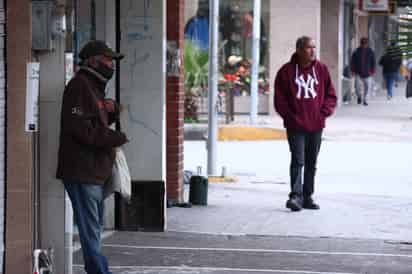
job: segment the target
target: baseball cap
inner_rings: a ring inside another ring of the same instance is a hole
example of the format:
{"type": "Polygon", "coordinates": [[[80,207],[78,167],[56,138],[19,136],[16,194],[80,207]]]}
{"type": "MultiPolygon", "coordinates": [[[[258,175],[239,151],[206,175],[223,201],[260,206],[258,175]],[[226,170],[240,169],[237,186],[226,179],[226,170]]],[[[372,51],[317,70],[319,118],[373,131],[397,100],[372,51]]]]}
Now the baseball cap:
{"type": "Polygon", "coordinates": [[[98,40],[93,40],[89,42],[80,50],[79,57],[84,60],[94,56],[102,55],[113,58],[113,59],[117,60],[121,60],[124,56],[123,54],[113,51],[105,42],[98,40]]]}

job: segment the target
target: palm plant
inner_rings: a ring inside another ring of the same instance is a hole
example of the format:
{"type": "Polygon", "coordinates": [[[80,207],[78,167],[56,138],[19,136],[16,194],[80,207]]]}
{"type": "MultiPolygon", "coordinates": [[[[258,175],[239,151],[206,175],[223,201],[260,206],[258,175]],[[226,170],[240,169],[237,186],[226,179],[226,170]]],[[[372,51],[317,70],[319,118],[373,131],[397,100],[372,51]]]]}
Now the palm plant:
{"type": "Polygon", "coordinates": [[[207,89],[208,79],[208,73],[209,61],[208,52],[200,49],[193,43],[189,40],[185,40],[184,61],[184,66],[185,88],[185,121],[190,122],[198,122],[198,111],[197,98],[207,89]]]}
{"type": "Polygon", "coordinates": [[[398,25],[399,23],[398,32],[389,33],[389,41],[392,46],[388,47],[387,51],[389,54],[398,55],[400,50],[404,58],[408,59],[412,57],[412,9],[408,8],[399,16],[398,25]],[[398,44],[394,47],[393,44],[398,44]]]}

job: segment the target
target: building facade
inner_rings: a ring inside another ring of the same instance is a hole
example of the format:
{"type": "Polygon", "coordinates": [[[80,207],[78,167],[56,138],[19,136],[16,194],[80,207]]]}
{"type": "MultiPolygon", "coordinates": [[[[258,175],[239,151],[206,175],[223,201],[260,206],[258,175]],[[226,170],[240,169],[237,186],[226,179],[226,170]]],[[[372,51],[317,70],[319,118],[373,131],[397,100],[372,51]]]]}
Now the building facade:
{"type": "MultiPolygon", "coordinates": [[[[5,274],[30,273],[32,265],[32,253],[35,248],[54,248],[55,273],[71,273],[73,219],[69,204],[62,185],[55,177],[60,119],[60,105],[65,84],[76,70],[78,50],[90,39],[101,39],[125,54],[126,58],[117,64],[116,78],[108,85],[107,94],[125,106],[120,126],[128,134],[130,141],[124,148],[134,184],[145,193],[138,197],[148,206],[139,208],[147,223],[139,224],[143,230],[155,224],[158,230],[166,230],[166,200],[181,202],[183,197],[184,85],[183,71],[184,29],[187,20],[194,16],[198,7],[195,0],[147,0],[137,1],[115,0],[0,0],[0,147],[0,204],[0,231],[4,232],[0,238],[0,264],[5,274]],[[39,76],[39,96],[34,101],[38,107],[38,130],[32,131],[26,129],[27,119],[28,63],[38,63],[40,67],[39,76]]],[[[372,37],[386,27],[385,16],[372,18],[358,9],[357,1],[339,0],[298,0],[294,1],[262,0],[263,7],[262,18],[267,40],[267,50],[262,63],[265,67],[269,85],[263,112],[273,115],[273,82],[276,72],[282,64],[288,61],[294,50],[296,38],[302,35],[308,35],[314,38],[318,46],[318,56],[328,65],[339,95],[342,100],[342,76],[344,67],[348,65],[351,52],[356,46],[361,36],[370,36],[377,47],[383,43],[382,37],[372,37]]],[[[120,206],[114,198],[107,201],[108,210],[106,228],[117,229],[119,224],[115,219],[125,211],[114,209],[120,206]]],[[[237,1],[233,0],[223,4],[244,3],[239,8],[243,9],[247,22],[252,1],[237,1]]],[[[245,39],[245,49],[251,48],[245,39]]]]}

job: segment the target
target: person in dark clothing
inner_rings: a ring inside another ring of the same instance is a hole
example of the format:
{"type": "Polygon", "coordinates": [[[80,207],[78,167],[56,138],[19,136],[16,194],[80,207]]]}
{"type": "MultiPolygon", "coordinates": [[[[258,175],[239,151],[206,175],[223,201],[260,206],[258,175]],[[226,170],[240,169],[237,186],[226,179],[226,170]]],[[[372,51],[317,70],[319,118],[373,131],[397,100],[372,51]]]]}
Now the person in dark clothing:
{"type": "Polygon", "coordinates": [[[398,48],[394,42],[386,50],[385,54],[381,58],[379,62],[383,69],[383,74],[387,90],[387,97],[389,101],[393,96],[393,86],[398,77],[399,72],[402,61],[402,53],[399,47],[398,48]]]}
{"type": "Polygon", "coordinates": [[[371,86],[371,77],[375,74],[376,64],[375,55],[372,49],[368,45],[368,38],[362,37],[360,43],[360,47],[357,48],[353,54],[351,60],[351,68],[352,72],[355,76],[355,89],[358,99],[358,104],[361,104],[363,101],[363,105],[368,106],[367,99],[368,93],[371,86]],[[363,97],[359,88],[362,82],[364,87],[364,92],[363,97]]]}
{"type": "Polygon", "coordinates": [[[291,154],[290,176],[291,186],[291,191],[285,206],[293,211],[298,211],[303,208],[308,209],[320,209],[319,205],[315,203],[312,197],[314,193],[314,183],[317,159],[321,144],[322,134],[326,118],[332,115],[335,109],[337,102],[337,96],[326,65],[317,60],[315,56],[315,43],[313,39],[304,35],[298,39],[296,43],[296,51],[289,62],[282,66],[277,73],[275,80],[275,92],[274,101],[275,109],[279,115],[283,118],[284,126],[287,131],[287,137],[291,154]],[[302,185],[302,171],[304,167],[303,180],[302,185]]]}
{"type": "Polygon", "coordinates": [[[112,76],[114,71],[113,59],[123,59],[123,55],[113,52],[103,41],[91,41],[84,46],[79,55],[82,60],[80,69],[67,85],[64,92],[61,115],[60,142],[58,156],[57,178],[62,180],[72,204],[74,216],[77,223],[84,261],[86,274],[110,274],[106,258],[101,253],[101,245],[100,238],[103,221],[103,211],[104,199],[103,195],[104,185],[111,175],[115,158],[115,148],[125,144],[127,140],[125,133],[113,130],[108,126],[118,119],[120,111],[119,106],[113,100],[105,99],[105,86],[112,76]]]}

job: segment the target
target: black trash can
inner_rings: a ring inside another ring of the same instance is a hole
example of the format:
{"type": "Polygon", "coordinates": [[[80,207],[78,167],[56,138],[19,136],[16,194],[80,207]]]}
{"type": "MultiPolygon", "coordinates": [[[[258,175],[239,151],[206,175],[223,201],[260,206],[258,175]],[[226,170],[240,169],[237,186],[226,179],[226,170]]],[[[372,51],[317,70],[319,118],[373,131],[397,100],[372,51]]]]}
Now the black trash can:
{"type": "Polygon", "coordinates": [[[190,180],[190,181],[189,202],[193,204],[194,205],[207,205],[208,193],[208,180],[206,177],[200,176],[192,176],[190,180]]]}

